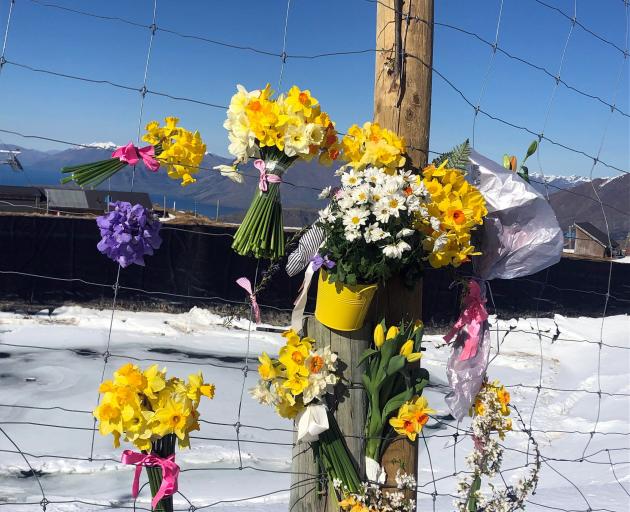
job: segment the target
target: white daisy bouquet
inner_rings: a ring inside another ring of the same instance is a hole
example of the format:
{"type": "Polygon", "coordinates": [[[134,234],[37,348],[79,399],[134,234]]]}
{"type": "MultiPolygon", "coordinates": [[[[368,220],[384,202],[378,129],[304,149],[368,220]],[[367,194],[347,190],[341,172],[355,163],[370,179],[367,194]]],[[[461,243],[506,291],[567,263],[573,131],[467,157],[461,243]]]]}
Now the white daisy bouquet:
{"type": "Polygon", "coordinates": [[[286,94],[280,94],[276,98],[268,83],[264,89],[249,92],[242,86],[237,86],[238,92],[232,97],[224,126],[227,130],[230,143],[228,150],[236,159],[233,166],[218,166],[221,173],[237,181],[242,179],[237,168],[251,158],[256,158],[254,165],[260,174],[259,185],[247,214],[237,232],[232,246],[238,254],[274,259],[284,256],[284,236],[280,198],[280,184],[284,173],[296,161],[318,158],[321,163],[328,165],[339,156],[341,148],[334,125],[327,113],[322,111],[318,100],[311,95],[310,91],[293,86],[286,94]]]}
{"type": "Polygon", "coordinates": [[[372,166],[361,168],[347,167],[341,171],[341,188],[330,195],[330,204],[319,212],[318,222],[325,234],[325,241],[319,252],[336,264],[327,270],[330,281],[350,285],[383,282],[393,275],[402,273],[407,281],[412,282],[419,274],[424,253],[422,248],[423,232],[417,229],[418,219],[428,217],[427,204],[430,199],[425,185],[419,175],[403,169],[391,170],[372,166]]]}
{"type": "Polygon", "coordinates": [[[278,359],[271,358],[264,352],[259,358],[260,364],[258,368],[260,379],[258,383],[249,393],[261,404],[273,406],[281,417],[294,420],[297,426],[297,442],[310,442],[321,465],[328,475],[330,481],[338,480],[351,492],[359,492],[360,482],[357,470],[335,419],[326,404],[326,395],[332,395],[339,379],[337,354],[333,353],[327,345],[321,349],[313,338],[306,337],[302,338],[293,331],[288,331],[283,334],[287,342],[280,350],[278,359]]]}

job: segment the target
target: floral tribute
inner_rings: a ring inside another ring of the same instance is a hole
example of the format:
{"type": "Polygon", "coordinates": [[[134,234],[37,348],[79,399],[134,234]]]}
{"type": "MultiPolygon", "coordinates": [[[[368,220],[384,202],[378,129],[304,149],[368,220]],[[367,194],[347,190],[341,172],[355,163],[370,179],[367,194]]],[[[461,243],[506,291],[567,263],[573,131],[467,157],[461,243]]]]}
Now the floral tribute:
{"type": "Polygon", "coordinates": [[[278,359],[272,358],[265,353],[260,356],[258,371],[260,378],[258,383],[250,392],[259,403],[272,406],[281,417],[295,420],[298,432],[297,437],[299,441],[311,443],[318,460],[328,474],[330,481],[339,480],[342,486],[352,492],[358,492],[360,488],[358,473],[350,455],[342,434],[326,403],[326,396],[333,393],[340,379],[337,354],[331,352],[329,347],[319,347],[314,339],[307,337],[302,338],[293,331],[288,331],[283,334],[286,344],[280,349],[278,359]]]}
{"type": "Polygon", "coordinates": [[[100,231],[101,240],[97,244],[98,250],[111,259],[117,262],[124,268],[132,264],[145,265],[144,256],[151,255],[161,246],[162,240],[159,234],[161,223],[155,218],[151,212],[139,204],[133,205],[123,201],[118,201],[111,204],[112,210],[107,214],[97,218],[97,225],[100,231]]]}
{"type": "Polygon", "coordinates": [[[474,448],[466,460],[471,471],[458,483],[458,494],[461,498],[454,503],[460,512],[508,512],[523,509],[527,497],[537,486],[540,463],[537,445],[532,438],[536,461],[533,466],[529,477],[520,479],[515,486],[508,486],[502,490],[498,490],[490,483],[488,484],[492,492],[490,496],[481,493],[482,477],[491,478],[498,474],[501,468],[504,450],[493,434],[501,440],[505,438],[506,433],[512,430],[512,421],[510,417],[510,393],[496,380],[492,382],[485,381],[479,392],[471,411],[474,448]]]}
{"type": "Polygon", "coordinates": [[[259,184],[251,205],[235,236],[233,247],[238,254],[265,258],[276,259],[284,255],[284,237],[280,196],[280,184],[285,171],[296,161],[317,158],[324,164],[329,164],[339,156],[341,148],[334,125],[327,113],[322,111],[318,100],[312,96],[310,91],[293,86],[287,93],[275,96],[268,83],[265,89],[250,91],[239,85],[237,93],[232,97],[224,126],[227,130],[230,142],[228,150],[236,159],[234,166],[218,166],[223,175],[239,180],[238,167],[255,157],[254,165],[259,172],[259,184]]]}
{"type": "Polygon", "coordinates": [[[328,271],[329,281],[350,285],[382,282],[394,275],[402,275],[407,283],[412,283],[418,277],[425,262],[436,268],[447,265],[458,266],[477,253],[471,239],[471,232],[482,223],[487,212],[483,197],[477,189],[466,181],[464,171],[449,167],[449,161],[446,157],[438,167],[432,164],[424,168],[421,173],[403,167],[406,161],[404,140],[373,123],[367,123],[361,128],[353,126],[342,142],[343,158],[350,163],[340,168],[341,188],[335,191],[326,188],[322,195],[331,199],[329,205],[319,212],[318,225],[324,230],[325,240],[319,252],[337,265],[328,271]]]}
{"type": "Polygon", "coordinates": [[[122,463],[136,465],[132,496],[137,497],[142,466],[146,469],[153,498],[152,509],[162,512],[173,512],[172,496],[177,490],[178,467],[175,463],[175,446],[189,447],[189,433],[199,429],[199,404],[202,397],[213,399],[215,391],[214,385],[205,382],[201,373],[189,375],[187,382],[176,377],[167,378],[166,369],[160,370],[156,364],[144,370],[128,362],[113,373],[113,380],[104,381],[99,388],[100,402],[94,411],[101,435],[113,435],[115,447],[119,447],[121,439],[134,445],[141,453],[125,450],[122,456],[122,463]]]}
{"type": "Polygon", "coordinates": [[[416,507],[415,500],[407,497],[405,491],[412,493],[416,493],[416,482],[414,477],[398,470],[395,480],[397,485],[395,490],[390,489],[385,493],[380,485],[368,482],[362,483],[360,492],[356,493],[349,493],[340,488],[338,481],[336,489],[338,493],[345,497],[338,503],[343,512],[416,512],[416,507]]]}
{"type": "Polygon", "coordinates": [[[206,151],[206,147],[201,138],[199,132],[191,132],[182,127],[177,126],[180,120],[175,117],[167,117],[163,127],[157,121],[153,121],[146,125],[146,133],[141,139],[151,145],[139,149],[132,142],[115,150],[110,158],[94,162],[61,168],[61,172],[69,175],[61,180],[63,184],[73,181],[81,187],[95,187],[129,165],[134,166],[141,161],[149,171],[156,172],[163,163],[166,167],[168,176],[172,179],[181,181],[181,186],[186,186],[196,181],[192,175],[198,172],[206,151]]]}
{"type": "Polygon", "coordinates": [[[368,401],[368,409],[366,423],[366,467],[368,479],[381,483],[385,482],[386,475],[380,466],[382,457],[386,447],[396,436],[401,435],[413,441],[435,411],[429,408],[426,399],[420,395],[428,382],[428,371],[419,367],[419,362],[422,357],[422,346],[423,326],[421,322],[405,323],[387,328],[384,321],[376,326],[373,337],[374,347],[366,350],[363,355],[361,361],[365,369],[363,381],[368,401]]]}
{"type": "Polygon", "coordinates": [[[477,188],[467,182],[463,171],[448,167],[448,159],[437,167],[432,164],[423,169],[423,183],[432,199],[426,206],[426,215],[418,217],[418,229],[427,235],[423,242],[423,246],[428,255],[428,261],[432,267],[437,268],[449,265],[456,267],[469,260],[471,255],[479,255],[471,241],[471,232],[477,227],[483,224],[483,219],[487,214],[484,198],[477,188]]]}

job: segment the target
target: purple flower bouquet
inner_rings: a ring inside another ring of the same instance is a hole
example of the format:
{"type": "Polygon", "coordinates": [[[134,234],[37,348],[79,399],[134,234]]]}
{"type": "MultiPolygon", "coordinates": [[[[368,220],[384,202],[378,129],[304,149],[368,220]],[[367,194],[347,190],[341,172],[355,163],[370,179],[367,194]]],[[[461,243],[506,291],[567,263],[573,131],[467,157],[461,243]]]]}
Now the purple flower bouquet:
{"type": "Polygon", "coordinates": [[[118,201],[110,204],[114,209],[107,214],[96,218],[102,239],[97,245],[99,251],[118,263],[124,268],[132,264],[144,265],[144,256],[153,254],[160,247],[162,240],[159,234],[161,223],[145,208],[141,204],[132,205],[123,201],[118,201]]]}

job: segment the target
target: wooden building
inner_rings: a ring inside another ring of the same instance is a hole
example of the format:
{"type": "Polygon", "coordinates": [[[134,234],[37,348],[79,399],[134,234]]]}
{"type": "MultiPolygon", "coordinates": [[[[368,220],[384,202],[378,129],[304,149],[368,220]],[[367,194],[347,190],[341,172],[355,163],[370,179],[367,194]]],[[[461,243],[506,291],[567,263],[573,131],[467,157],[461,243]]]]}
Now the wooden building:
{"type": "Polygon", "coordinates": [[[608,235],[588,222],[576,222],[573,227],[575,255],[599,258],[607,258],[619,256],[620,252],[619,244],[614,240],[610,239],[608,235]]]}

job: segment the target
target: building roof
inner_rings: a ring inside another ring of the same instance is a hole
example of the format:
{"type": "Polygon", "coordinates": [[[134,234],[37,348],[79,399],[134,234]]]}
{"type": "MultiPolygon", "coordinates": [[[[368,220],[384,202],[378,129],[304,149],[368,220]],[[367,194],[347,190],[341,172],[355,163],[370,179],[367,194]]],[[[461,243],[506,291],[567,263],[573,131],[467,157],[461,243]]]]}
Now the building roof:
{"type": "Polygon", "coordinates": [[[4,200],[14,199],[27,200],[32,200],[35,198],[41,198],[42,194],[40,190],[36,187],[32,187],[12,186],[0,185],[0,197],[4,200]]]}
{"type": "Polygon", "coordinates": [[[613,240],[605,233],[597,228],[592,224],[588,222],[576,222],[575,226],[579,228],[604,247],[609,247],[609,244],[612,248],[616,248],[620,245],[614,240],[613,240]]]}

